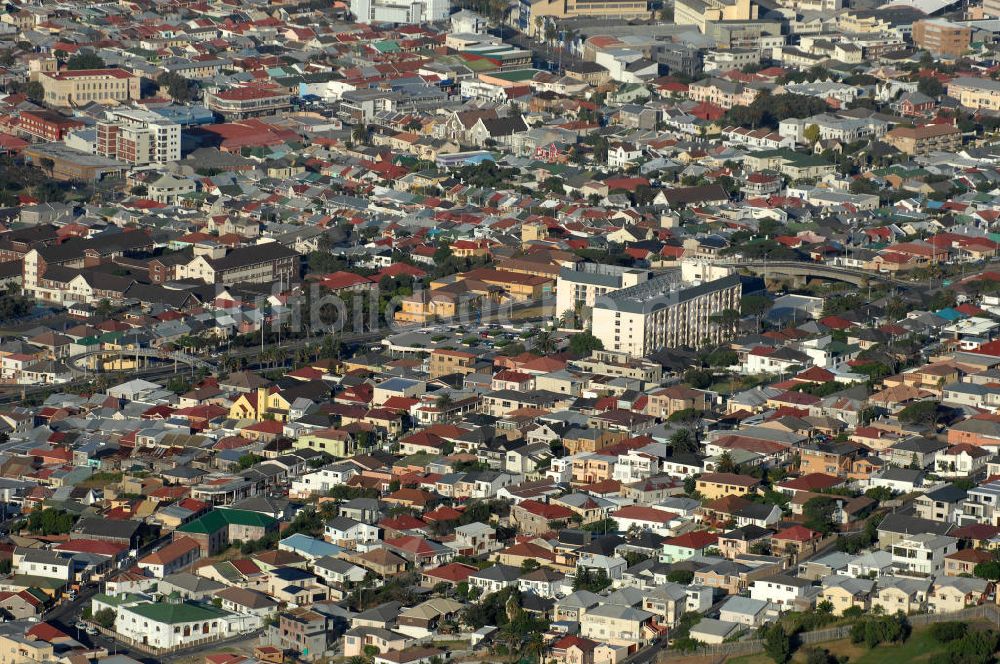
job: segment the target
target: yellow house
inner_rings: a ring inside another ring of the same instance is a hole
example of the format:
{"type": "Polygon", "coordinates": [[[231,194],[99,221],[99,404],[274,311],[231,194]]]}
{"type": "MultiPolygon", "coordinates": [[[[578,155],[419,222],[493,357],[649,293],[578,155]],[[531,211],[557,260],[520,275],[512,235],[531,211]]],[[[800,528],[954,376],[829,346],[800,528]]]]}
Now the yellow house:
{"type": "Polygon", "coordinates": [[[0,661],[7,662],[54,662],[58,660],[54,653],[54,645],[44,640],[30,640],[21,636],[13,635],[0,635],[0,661]]]}
{"type": "Polygon", "coordinates": [[[873,609],[877,606],[881,606],[886,615],[892,615],[899,611],[908,614],[923,611],[930,584],[929,580],[922,581],[917,580],[901,579],[899,584],[881,588],[871,599],[871,605],[873,609]]]}
{"type": "Polygon", "coordinates": [[[263,387],[259,387],[254,391],[247,392],[242,394],[235,400],[230,408],[229,417],[235,419],[249,419],[257,421],[261,420],[267,411],[267,389],[263,387]]]}
{"type": "Polygon", "coordinates": [[[841,616],[845,611],[853,606],[857,606],[864,611],[868,611],[870,589],[872,582],[867,580],[860,580],[850,579],[854,581],[863,581],[862,586],[867,586],[869,590],[862,588],[847,587],[842,584],[825,587],[821,590],[819,602],[827,601],[833,606],[832,615],[841,616]]]}
{"type": "Polygon", "coordinates": [[[545,294],[553,291],[554,285],[554,280],[550,278],[491,268],[478,268],[454,276],[458,278],[480,282],[485,285],[502,289],[511,300],[518,301],[523,301],[540,298],[545,294]]]}
{"type": "Polygon", "coordinates": [[[432,379],[437,377],[459,373],[464,375],[475,372],[476,355],[468,352],[450,349],[439,348],[431,351],[429,358],[429,374],[432,379]]]}
{"type": "Polygon", "coordinates": [[[356,445],[354,440],[348,432],[333,428],[329,428],[307,433],[293,442],[293,449],[308,449],[322,451],[337,457],[346,458],[356,453],[356,445]]]}
{"type": "Polygon", "coordinates": [[[401,307],[394,315],[396,322],[424,323],[438,319],[444,319],[454,317],[461,306],[467,307],[470,311],[479,305],[480,295],[468,291],[467,286],[462,284],[453,284],[448,286],[431,290],[422,290],[404,298],[401,303],[401,307]]]}
{"type": "Polygon", "coordinates": [[[760,480],[751,476],[728,473],[705,473],[697,479],[697,491],[704,497],[710,500],[731,496],[743,496],[755,493],[760,484],[760,480]]]}
{"type": "Polygon", "coordinates": [[[986,598],[990,583],[985,580],[974,578],[941,576],[935,580],[928,598],[928,608],[931,613],[951,613],[982,603],[986,598]]]}

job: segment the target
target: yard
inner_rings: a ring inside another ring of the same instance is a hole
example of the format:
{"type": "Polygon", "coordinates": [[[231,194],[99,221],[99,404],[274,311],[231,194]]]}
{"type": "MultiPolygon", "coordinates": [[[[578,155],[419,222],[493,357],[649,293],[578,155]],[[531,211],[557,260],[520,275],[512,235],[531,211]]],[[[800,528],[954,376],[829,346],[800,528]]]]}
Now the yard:
{"type": "MultiPolygon", "coordinates": [[[[935,641],[930,636],[927,627],[913,629],[911,636],[903,644],[887,646],[883,645],[871,650],[867,649],[863,644],[853,644],[849,639],[845,639],[818,644],[801,646],[793,657],[792,662],[798,664],[806,661],[806,653],[810,648],[817,647],[828,650],[832,655],[849,657],[850,664],[883,664],[887,662],[905,662],[909,664],[926,662],[933,656],[945,650],[946,646],[935,641]]],[[[726,664],[773,664],[773,660],[766,655],[760,654],[728,658],[726,664]]]]}

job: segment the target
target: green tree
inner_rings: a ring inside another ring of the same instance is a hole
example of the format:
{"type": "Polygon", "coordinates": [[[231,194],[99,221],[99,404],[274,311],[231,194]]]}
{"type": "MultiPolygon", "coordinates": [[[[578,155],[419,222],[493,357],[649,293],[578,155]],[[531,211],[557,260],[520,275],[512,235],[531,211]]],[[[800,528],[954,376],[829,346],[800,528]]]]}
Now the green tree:
{"type": "Polygon", "coordinates": [[[130,192],[133,196],[144,197],[148,195],[148,190],[147,186],[142,184],[138,184],[133,187],[130,192]]]}
{"type": "Polygon", "coordinates": [[[670,441],[673,453],[688,454],[696,454],[699,450],[699,445],[694,434],[688,429],[680,429],[670,436],[670,441]]]}
{"type": "Polygon", "coordinates": [[[579,357],[588,357],[594,350],[603,350],[603,342],[598,338],[589,332],[580,332],[571,337],[569,343],[569,349],[571,353],[579,357]]]}
{"type": "Polygon", "coordinates": [[[776,623],[768,626],[763,630],[764,650],[767,655],[777,664],[784,664],[790,660],[792,652],[792,647],[791,638],[782,625],[776,623]]]}
{"type": "Polygon", "coordinates": [[[706,360],[709,365],[713,367],[728,367],[738,364],[739,360],[738,354],[734,351],[730,349],[721,348],[715,350],[707,356],[706,360]]]}
{"type": "Polygon", "coordinates": [[[264,460],[261,456],[252,453],[248,453],[239,457],[237,461],[237,465],[240,470],[245,470],[264,460]]]}
{"type": "Polygon", "coordinates": [[[587,590],[591,592],[599,593],[612,585],[612,581],[604,570],[592,570],[588,568],[581,568],[577,572],[573,585],[574,591],[579,590],[587,590]]]}
{"type": "Polygon", "coordinates": [[[937,98],[943,95],[945,91],[942,83],[935,77],[930,76],[919,78],[917,87],[919,92],[933,98],[937,98]]]}
{"type": "Polygon", "coordinates": [[[163,74],[157,78],[157,86],[161,92],[165,92],[174,100],[181,103],[187,102],[193,99],[197,92],[198,88],[198,84],[190,80],[175,72],[169,72],[163,74]]]}
{"type": "Polygon", "coordinates": [[[814,144],[819,141],[821,134],[819,126],[815,124],[809,124],[803,131],[803,138],[810,144],[814,144]]]}
{"type": "Polygon", "coordinates": [[[833,516],[837,506],[838,499],[830,496],[818,496],[807,501],[803,506],[803,525],[813,530],[826,534],[833,532],[836,528],[833,516]]]}
{"type": "Polygon", "coordinates": [[[727,450],[721,455],[717,464],[717,471],[721,473],[734,473],[738,470],[737,465],[734,460],[731,453],[727,450]]]}
{"type": "Polygon", "coordinates": [[[872,649],[882,643],[889,643],[905,641],[909,634],[910,626],[904,614],[900,613],[892,616],[882,615],[866,615],[852,626],[851,633],[851,639],[853,643],[864,643],[867,648],[872,649]]]}
{"type": "Polygon", "coordinates": [[[711,386],[714,380],[714,374],[709,370],[694,368],[690,368],[684,374],[684,380],[695,389],[705,389],[711,386]]]}
{"type": "Polygon", "coordinates": [[[939,623],[932,625],[929,629],[929,633],[932,638],[940,643],[949,643],[964,637],[968,630],[967,623],[959,621],[950,621],[939,623]]]}
{"type": "Polygon", "coordinates": [[[539,568],[541,566],[539,562],[535,559],[531,558],[526,558],[521,565],[521,570],[523,573],[527,573],[539,568]]]}
{"type": "Polygon", "coordinates": [[[93,619],[97,624],[106,629],[110,629],[114,627],[117,615],[114,609],[109,607],[105,607],[93,614],[93,619]]]}
{"type": "Polygon", "coordinates": [[[938,402],[933,400],[927,400],[914,403],[907,406],[900,411],[897,416],[900,421],[905,423],[912,424],[935,425],[941,416],[938,402]]]}
{"type": "Polygon", "coordinates": [[[69,58],[66,64],[66,68],[70,70],[83,70],[102,69],[106,67],[105,61],[95,53],[91,51],[80,51],[69,58]]]}
{"type": "Polygon", "coordinates": [[[43,510],[31,512],[28,518],[27,527],[30,532],[42,535],[59,535],[69,533],[79,516],[58,508],[44,508],[43,510]]]}
{"type": "Polygon", "coordinates": [[[1000,562],[994,561],[989,561],[987,562],[979,563],[974,567],[973,574],[975,577],[992,581],[1000,581],[1000,562]]]}
{"type": "Polygon", "coordinates": [[[669,572],[666,578],[667,581],[684,585],[690,584],[694,578],[694,571],[683,569],[676,569],[669,572]]]}
{"type": "Polygon", "coordinates": [[[41,103],[44,101],[45,93],[43,85],[37,81],[32,81],[27,83],[24,89],[24,93],[26,94],[30,101],[37,103],[41,103]]]}

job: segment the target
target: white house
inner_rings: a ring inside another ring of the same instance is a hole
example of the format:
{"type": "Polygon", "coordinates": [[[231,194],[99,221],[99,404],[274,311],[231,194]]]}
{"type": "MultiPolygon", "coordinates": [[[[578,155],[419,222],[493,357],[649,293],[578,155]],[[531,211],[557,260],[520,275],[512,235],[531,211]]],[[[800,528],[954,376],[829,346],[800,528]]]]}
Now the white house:
{"type": "Polygon", "coordinates": [[[365,579],[368,570],[342,559],[329,556],[325,556],[316,560],[311,570],[326,583],[342,587],[350,584],[359,583],[365,579]]]}
{"type": "Polygon", "coordinates": [[[753,581],[749,594],[752,599],[768,602],[775,605],[782,611],[791,609],[799,601],[805,600],[812,585],[809,580],[785,575],[778,575],[753,581]]]}
{"type": "Polygon", "coordinates": [[[264,593],[251,589],[232,587],[217,592],[215,596],[221,600],[221,608],[230,612],[253,616],[259,619],[259,625],[263,626],[264,622],[278,611],[279,603],[264,593]]]}
{"type": "Polygon", "coordinates": [[[15,574],[41,577],[63,581],[71,580],[74,570],[74,563],[70,556],[53,551],[15,548],[13,555],[12,568],[15,574]]]}
{"type": "Polygon", "coordinates": [[[226,638],[253,631],[259,620],[253,616],[241,616],[213,606],[182,602],[162,602],[156,603],[143,601],[132,604],[123,604],[118,607],[114,628],[117,633],[136,642],[159,648],[171,648],[190,644],[212,638],[226,638]]]}
{"type": "Polygon", "coordinates": [[[905,536],[891,547],[893,565],[910,571],[930,575],[941,573],[944,568],[944,557],[957,551],[958,539],[953,537],[928,533],[922,533],[905,536]]]}
{"type": "Polygon", "coordinates": [[[633,144],[626,142],[614,143],[608,148],[607,162],[609,166],[613,168],[623,168],[629,164],[638,160],[642,154],[642,150],[633,144]]]}
{"type": "Polygon", "coordinates": [[[500,591],[507,587],[516,586],[521,575],[521,570],[512,566],[498,564],[479,571],[469,576],[468,581],[470,585],[482,589],[483,594],[487,594],[500,591]]]}
{"type": "Polygon", "coordinates": [[[379,539],[379,526],[362,522],[343,516],[338,516],[327,522],[324,528],[324,536],[327,541],[343,546],[351,546],[374,542],[379,539]]]}
{"type": "Polygon", "coordinates": [[[980,447],[968,444],[959,444],[937,452],[934,461],[934,472],[938,475],[944,477],[966,477],[973,476],[986,468],[987,462],[991,455],[987,451],[980,447]]]}
{"type": "Polygon", "coordinates": [[[610,579],[615,580],[620,579],[624,571],[628,565],[626,560],[613,556],[607,556],[599,554],[585,554],[578,559],[577,564],[577,570],[586,569],[596,572],[601,571],[605,572],[610,579]]]}
{"type": "Polygon", "coordinates": [[[303,475],[292,482],[289,494],[291,498],[306,498],[316,495],[326,495],[332,487],[346,484],[349,479],[358,473],[356,467],[341,463],[336,463],[303,475]]]}
{"type": "Polygon", "coordinates": [[[719,620],[736,623],[748,627],[757,627],[764,622],[768,605],[767,601],[738,596],[732,596],[720,607],[719,620]]]}
{"type": "Polygon", "coordinates": [[[628,532],[635,530],[648,530],[666,536],[675,534],[673,530],[683,522],[677,514],[667,511],[639,505],[631,505],[623,507],[610,515],[615,520],[620,530],[628,532]]]}

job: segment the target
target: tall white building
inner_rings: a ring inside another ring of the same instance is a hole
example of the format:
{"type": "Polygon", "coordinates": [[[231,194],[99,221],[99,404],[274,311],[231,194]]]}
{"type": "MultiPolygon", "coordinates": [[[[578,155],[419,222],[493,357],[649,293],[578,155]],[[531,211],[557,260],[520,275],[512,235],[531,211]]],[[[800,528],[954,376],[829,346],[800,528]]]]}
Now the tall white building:
{"type": "Polygon", "coordinates": [[[434,22],[448,19],[450,4],[448,0],[352,0],[351,5],[351,10],[359,23],[369,24],[374,23],[415,24],[434,22]]]}
{"type": "Polygon", "coordinates": [[[139,109],[120,109],[107,112],[105,120],[99,122],[97,126],[97,154],[139,165],[179,161],[181,157],[181,127],[178,123],[150,111],[139,109]]]}
{"type": "Polygon", "coordinates": [[[577,306],[593,307],[597,297],[648,281],[651,274],[649,270],[594,263],[579,263],[571,267],[563,267],[558,275],[556,291],[557,295],[556,315],[562,315],[568,312],[574,312],[577,306]]]}
{"type": "Polygon", "coordinates": [[[742,282],[739,275],[732,275],[693,286],[686,286],[671,275],[666,275],[596,298],[592,314],[592,333],[601,340],[605,349],[623,352],[635,357],[645,356],[662,348],[688,347],[697,348],[720,343],[732,330],[732,325],[727,326],[713,320],[713,316],[727,310],[739,311],[742,292],[742,282]]]}

